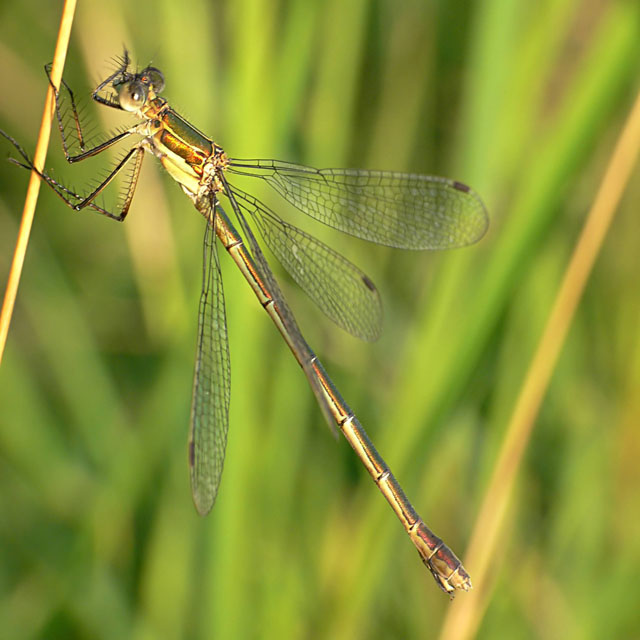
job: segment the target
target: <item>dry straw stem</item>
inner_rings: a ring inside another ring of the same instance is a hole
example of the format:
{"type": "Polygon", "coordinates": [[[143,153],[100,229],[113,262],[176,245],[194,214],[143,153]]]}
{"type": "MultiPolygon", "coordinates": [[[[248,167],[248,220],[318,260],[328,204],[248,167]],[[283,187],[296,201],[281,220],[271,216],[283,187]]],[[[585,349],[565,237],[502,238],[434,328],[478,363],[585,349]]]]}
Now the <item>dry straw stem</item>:
{"type": "MultiPolygon", "coordinates": [[[[1,364],[20,279],[28,244],[41,182],[36,172],[32,170],[24,206],[21,222],[2,307],[0,314],[0,362],[1,364]]],[[[67,52],[76,4],[76,0],[66,0],[63,10],[54,56],[51,74],[51,78],[55,86],[59,86],[67,52]]],[[[54,93],[50,84],[46,97],[39,135],[34,156],[34,166],[38,171],[43,169],[50,137],[51,124],[54,111],[54,93]]]]}
{"type": "Polygon", "coordinates": [[[440,637],[457,640],[469,638],[475,634],[487,604],[491,588],[489,568],[497,566],[496,551],[517,472],[530,437],[537,414],[579,301],[636,161],[640,147],[640,92],[617,143],[596,197],[573,253],[542,336],[517,400],[500,453],[475,525],[464,564],[468,567],[473,578],[475,590],[452,606],[445,620],[440,637]]]}

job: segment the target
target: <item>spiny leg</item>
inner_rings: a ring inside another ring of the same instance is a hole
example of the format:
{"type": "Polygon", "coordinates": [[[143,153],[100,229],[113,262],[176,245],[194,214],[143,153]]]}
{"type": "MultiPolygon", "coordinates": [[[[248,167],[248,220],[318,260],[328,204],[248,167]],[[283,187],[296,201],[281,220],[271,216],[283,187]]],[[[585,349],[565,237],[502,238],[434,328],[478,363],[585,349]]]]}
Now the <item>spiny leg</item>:
{"type": "Polygon", "coordinates": [[[137,184],[144,153],[142,146],[137,146],[130,149],[116,166],[99,185],[87,195],[82,195],[47,174],[36,169],[30,157],[18,142],[11,136],[0,129],[0,135],[4,136],[14,147],[21,157],[23,161],[13,158],[7,158],[13,163],[30,171],[35,171],[44,182],[51,187],[58,196],[71,208],[77,211],[88,208],[117,221],[123,221],[128,213],[137,184]],[[122,198],[122,204],[113,212],[95,203],[95,199],[115,178],[126,166],[132,158],[134,163],[132,171],[122,198]]]}
{"type": "MultiPolygon", "coordinates": [[[[54,91],[56,108],[55,108],[58,127],[61,135],[63,149],[67,161],[71,163],[80,161],[97,154],[135,132],[129,129],[89,149],[86,148],[85,139],[73,91],[66,81],[62,79],[60,88],[55,86],[51,79],[51,63],[47,63],[45,69],[49,82],[54,91]],[[63,99],[61,95],[61,90],[67,94],[70,105],[70,109],[76,141],[81,152],[77,154],[72,153],[71,148],[73,142],[69,142],[69,132],[65,133],[65,126],[64,119],[66,115],[63,108],[63,99]]],[[[125,73],[129,63],[128,54],[125,50],[120,66],[106,79],[95,88],[91,95],[92,99],[103,105],[122,110],[118,101],[97,95],[117,77],[125,73]]]]}

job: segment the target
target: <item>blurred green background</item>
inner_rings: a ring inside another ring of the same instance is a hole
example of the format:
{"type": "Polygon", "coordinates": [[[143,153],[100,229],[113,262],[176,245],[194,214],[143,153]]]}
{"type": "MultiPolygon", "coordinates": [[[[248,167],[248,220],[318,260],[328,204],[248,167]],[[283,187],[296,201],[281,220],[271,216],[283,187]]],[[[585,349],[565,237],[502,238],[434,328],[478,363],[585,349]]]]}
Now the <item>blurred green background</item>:
{"type": "MultiPolygon", "coordinates": [[[[462,556],[515,400],[570,253],[640,82],[640,4],[635,0],[338,1],[80,2],[65,73],[99,132],[105,124],[88,103],[89,90],[113,68],[109,60],[128,46],[135,61],[164,69],[171,104],[236,157],[277,157],[313,165],[393,169],[446,175],[473,185],[490,210],[492,228],[480,244],[464,250],[426,255],[375,247],[314,225],[303,225],[344,252],[377,282],[385,303],[385,331],[378,344],[363,344],[334,328],[284,276],[281,280],[304,333],[428,524],[462,556]]],[[[434,638],[450,605],[428,574],[389,508],[344,440],[334,441],[295,361],[228,257],[223,255],[233,386],[227,459],[218,501],[207,519],[197,517],[190,498],[186,450],[204,223],[176,185],[148,158],[129,218],[121,225],[91,213],[74,213],[43,188],[0,378],[0,633],[3,638],[434,638]]],[[[482,638],[640,638],[640,468],[640,300],[638,212],[640,170],[636,170],[576,317],[521,468],[488,608],[477,635],[482,638]]],[[[0,5],[0,125],[33,152],[47,84],[41,67],[52,58],[62,3],[26,1],[0,5]]],[[[6,282],[28,175],[0,161],[0,274],[6,282]]],[[[67,167],[54,130],[46,167],[76,187],[96,176],[96,165],[67,167]]],[[[271,194],[255,193],[293,222],[301,217],[271,194]]]]}

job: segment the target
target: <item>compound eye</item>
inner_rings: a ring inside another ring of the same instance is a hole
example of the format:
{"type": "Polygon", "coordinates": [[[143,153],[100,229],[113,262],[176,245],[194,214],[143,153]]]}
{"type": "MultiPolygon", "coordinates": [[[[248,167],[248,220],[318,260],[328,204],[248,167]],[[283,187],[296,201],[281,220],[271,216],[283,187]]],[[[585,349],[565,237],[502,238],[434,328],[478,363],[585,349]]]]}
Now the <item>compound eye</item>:
{"type": "Polygon", "coordinates": [[[165,84],[163,73],[159,69],[152,67],[146,67],[140,75],[140,79],[143,83],[151,86],[156,94],[161,93],[164,88],[165,84]]]}
{"type": "Polygon", "coordinates": [[[136,111],[145,105],[148,94],[148,89],[143,82],[137,80],[133,80],[123,84],[121,87],[118,87],[118,97],[120,106],[127,111],[136,111]]]}

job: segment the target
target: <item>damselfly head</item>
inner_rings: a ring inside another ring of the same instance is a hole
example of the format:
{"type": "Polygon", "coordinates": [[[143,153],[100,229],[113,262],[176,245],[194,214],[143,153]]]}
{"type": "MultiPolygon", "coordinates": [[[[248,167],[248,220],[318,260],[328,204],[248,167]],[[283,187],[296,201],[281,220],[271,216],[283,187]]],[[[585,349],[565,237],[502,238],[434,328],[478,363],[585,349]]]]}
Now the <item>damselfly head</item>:
{"type": "Polygon", "coordinates": [[[144,107],[149,97],[153,98],[164,89],[164,77],[162,73],[159,69],[152,67],[147,67],[139,73],[131,74],[125,70],[112,81],[112,85],[116,92],[119,105],[123,110],[133,112],[138,110],[144,107]]]}

